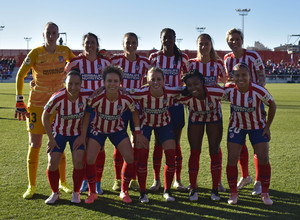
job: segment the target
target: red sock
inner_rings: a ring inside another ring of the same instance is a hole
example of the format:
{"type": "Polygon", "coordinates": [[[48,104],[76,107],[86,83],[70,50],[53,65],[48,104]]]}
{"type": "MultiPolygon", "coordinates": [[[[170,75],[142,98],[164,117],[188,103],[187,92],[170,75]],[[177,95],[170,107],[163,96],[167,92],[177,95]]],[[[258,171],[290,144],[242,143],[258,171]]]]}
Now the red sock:
{"type": "Polygon", "coordinates": [[[212,189],[217,189],[218,187],[219,182],[221,178],[221,165],[220,154],[216,154],[214,155],[210,155],[211,161],[210,166],[212,178],[212,189]]]}
{"type": "Polygon", "coordinates": [[[241,150],[239,162],[241,170],[241,174],[243,178],[245,178],[249,176],[248,163],[249,158],[248,151],[246,144],[244,144],[241,150]]]}
{"type": "Polygon", "coordinates": [[[219,156],[221,163],[221,169],[220,167],[221,170],[220,181],[221,183],[222,173],[222,151],[220,146],[219,151],[219,156]]]}
{"type": "Polygon", "coordinates": [[[182,163],[182,154],[180,145],[179,144],[176,148],[175,163],[175,176],[176,180],[180,181],[181,177],[182,163]]]}
{"type": "Polygon", "coordinates": [[[232,165],[234,166],[227,165],[226,169],[228,184],[230,188],[231,193],[237,193],[237,182],[238,172],[237,165],[232,165]]]}
{"type": "Polygon", "coordinates": [[[128,190],[130,181],[131,181],[133,173],[134,166],[133,162],[132,164],[127,164],[125,161],[123,168],[123,176],[122,183],[121,187],[123,192],[129,191],[128,190]]]}
{"type": "Polygon", "coordinates": [[[86,153],[85,151],[83,162],[83,180],[87,180],[86,175],[86,153]]]}
{"type": "Polygon", "coordinates": [[[51,171],[47,169],[47,175],[50,186],[52,190],[52,192],[57,193],[59,190],[59,169],[58,169],[55,171],[51,171]]]}
{"type": "Polygon", "coordinates": [[[258,164],[259,176],[259,180],[261,181],[262,189],[262,193],[268,193],[269,185],[270,185],[271,173],[271,167],[269,163],[265,165],[262,165],[258,164]]]}
{"type": "Polygon", "coordinates": [[[162,146],[156,145],[154,146],[153,157],[153,162],[154,176],[155,180],[159,180],[160,178],[160,173],[162,157],[163,151],[162,146]]]}
{"type": "MultiPolygon", "coordinates": [[[[135,180],[136,180],[137,172],[137,166],[139,155],[138,149],[134,148],[133,147],[134,159],[134,167],[132,179],[135,180]]],[[[147,158],[148,160],[148,157],[147,158]]]]}
{"type": "Polygon", "coordinates": [[[115,148],[113,156],[114,162],[115,175],[115,179],[121,179],[121,173],[124,161],[122,156],[120,152],[115,148]]]}
{"type": "Polygon", "coordinates": [[[84,169],[75,169],[74,167],[73,172],[73,191],[76,192],[80,192],[80,188],[83,180],[84,174],[84,169]]]}
{"type": "Polygon", "coordinates": [[[104,168],[105,160],[106,157],[105,150],[101,151],[100,151],[97,157],[96,162],[96,180],[97,182],[101,182],[103,172],[104,168]]]}
{"type": "Polygon", "coordinates": [[[197,179],[199,168],[199,163],[201,151],[196,149],[191,149],[190,153],[189,164],[189,176],[190,184],[191,189],[197,189],[197,179]]]}
{"type": "Polygon", "coordinates": [[[172,182],[174,177],[175,169],[175,149],[164,150],[165,154],[166,162],[164,170],[165,186],[165,190],[170,189],[171,187],[172,182]]]}
{"type": "Polygon", "coordinates": [[[86,164],[86,176],[88,183],[89,187],[89,191],[90,195],[92,193],[96,193],[96,165],[94,164],[86,164]]]}
{"type": "Polygon", "coordinates": [[[259,180],[259,176],[258,171],[259,170],[258,163],[257,155],[255,153],[253,157],[254,161],[256,174],[255,181],[258,181],[259,180]]]}
{"type": "Polygon", "coordinates": [[[149,153],[149,149],[142,148],[140,149],[136,149],[136,150],[138,153],[137,173],[140,189],[140,191],[146,191],[146,187],[147,169],[148,157],[149,153]]]}

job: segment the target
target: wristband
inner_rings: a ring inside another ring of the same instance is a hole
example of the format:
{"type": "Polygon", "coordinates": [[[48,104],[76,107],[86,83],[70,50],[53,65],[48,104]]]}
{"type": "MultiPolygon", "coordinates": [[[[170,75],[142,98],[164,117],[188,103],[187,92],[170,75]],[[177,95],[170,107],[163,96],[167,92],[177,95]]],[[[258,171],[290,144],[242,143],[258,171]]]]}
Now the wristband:
{"type": "Polygon", "coordinates": [[[16,101],[19,102],[23,102],[24,100],[23,95],[16,95],[16,101]]]}
{"type": "Polygon", "coordinates": [[[140,131],[140,127],[135,127],[135,131],[140,131]]]}

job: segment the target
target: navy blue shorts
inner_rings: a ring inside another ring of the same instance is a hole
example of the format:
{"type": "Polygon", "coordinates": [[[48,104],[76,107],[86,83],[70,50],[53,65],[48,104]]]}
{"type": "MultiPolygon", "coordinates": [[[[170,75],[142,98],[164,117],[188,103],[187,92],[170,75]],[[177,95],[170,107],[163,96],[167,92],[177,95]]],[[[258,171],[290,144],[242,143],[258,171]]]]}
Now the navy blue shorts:
{"type": "Polygon", "coordinates": [[[222,124],[223,122],[222,117],[220,120],[216,121],[202,122],[198,121],[194,122],[193,123],[189,117],[189,123],[188,121],[189,125],[198,125],[213,124],[222,124]]]}
{"type": "Polygon", "coordinates": [[[122,116],[121,116],[124,122],[124,126],[127,131],[128,122],[130,126],[130,130],[133,131],[134,131],[134,125],[133,121],[132,112],[131,113],[130,109],[127,109],[126,111],[122,113],[122,116]]]}
{"type": "Polygon", "coordinates": [[[185,119],[184,108],[183,104],[179,104],[181,105],[177,105],[169,107],[168,109],[170,113],[171,117],[171,123],[174,129],[174,130],[178,130],[183,128],[185,124],[185,119]]]}
{"type": "MultiPolygon", "coordinates": [[[[72,153],[73,151],[73,146],[74,142],[79,135],[75,136],[64,136],[55,132],[53,135],[57,144],[60,148],[59,150],[56,146],[53,150],[53,152],[59,152],[63,153],[65,149],[66,145],[67,142],[69,142],[70,147],[72,153]]],[[[83,145],[76,149],[85,150],[83,145]]]]}
{"type": "Polygon", "coordinates": [[[104,134],[94,130],[93,128],[89,128],[88,130],[87,137],[92,138],[97,141],[100,145],[102,150],[104,145],[107,138],[109,138],[109,139],[113,145],[117,148],[118,145],[123,139],[128,138],[129,138],[127,132],[124,130],[118,132],[106,134],[104,134]]]}
{"type": "Polygon", "coordinates": [[[143,134],[148,140],[150,142],[152,131],[153,130],[155,131],[156,137],[160,143],[162,143],[167,140],[171,139],[175,140],[174,131],[172,126],[171,123],[167,125],[162,127],[152,127],[144,125],[142,128],[142,132],[143,134]]]}
{"type": "Polygon", "coordinates": [[[252,145],[252,146],[256,144],[265,142],[269,142],[269,139],[267,135],[265,134],[263,137],[262,134],[264,129],[247,130],[236,128],[230,127],[228,128],[228,132],[227,141],[229,142],[236,143],[242,145],[245,143],[247,133],[249,136],[250,141],[252,145]]]}

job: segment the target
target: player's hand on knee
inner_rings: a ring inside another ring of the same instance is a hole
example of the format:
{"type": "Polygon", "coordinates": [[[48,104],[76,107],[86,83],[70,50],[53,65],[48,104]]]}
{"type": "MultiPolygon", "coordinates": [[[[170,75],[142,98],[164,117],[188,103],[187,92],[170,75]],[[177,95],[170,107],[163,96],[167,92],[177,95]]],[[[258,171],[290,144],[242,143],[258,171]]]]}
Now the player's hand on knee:
{"type": "Polygon", "coordinates": [[[51,154],[55,147],[57,147],[59,150],[60,148],[57,144],[54,138],[50,140],[49,139],[47,146],[47,153],[51,154]]]}
{"type": "Polygon", "coordinates": [[[18,118],[20,120],[26,120],[26,117],[29,118],[29,114],[27,110],[27,106],[25,105],[24,100],[22,95],[17,95],[16,99],[17,99],[15,110],[15,118],[18,118]]]}
{"type": "Polygon", "coordinates": [[[86,138],[83,136],[81,135],[77,137],[73,144],[73,151],[76,150],[82,145],[84,146],[84,149],[86,149],[86,138]]]}

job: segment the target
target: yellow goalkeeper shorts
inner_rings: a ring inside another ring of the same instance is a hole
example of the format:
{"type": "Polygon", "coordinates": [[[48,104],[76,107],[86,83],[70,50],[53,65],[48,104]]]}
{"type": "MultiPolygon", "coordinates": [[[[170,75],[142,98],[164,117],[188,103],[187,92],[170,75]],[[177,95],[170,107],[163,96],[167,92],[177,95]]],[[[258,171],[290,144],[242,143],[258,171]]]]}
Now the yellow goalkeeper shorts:
{"type": "MultiPolygon", "coordinates": [[[[39,107],[31,106],[27,108],[30,115],[29,119],[28,117],[27,120],[27,131],[32,133],[33,134],[44,134],[46,133],[43,126],[42,121],[43,107],[39,107]]],[[[52,122],[54,118],[56,113],[55,113],[50,117],[50,121],[52,122]]]]}

